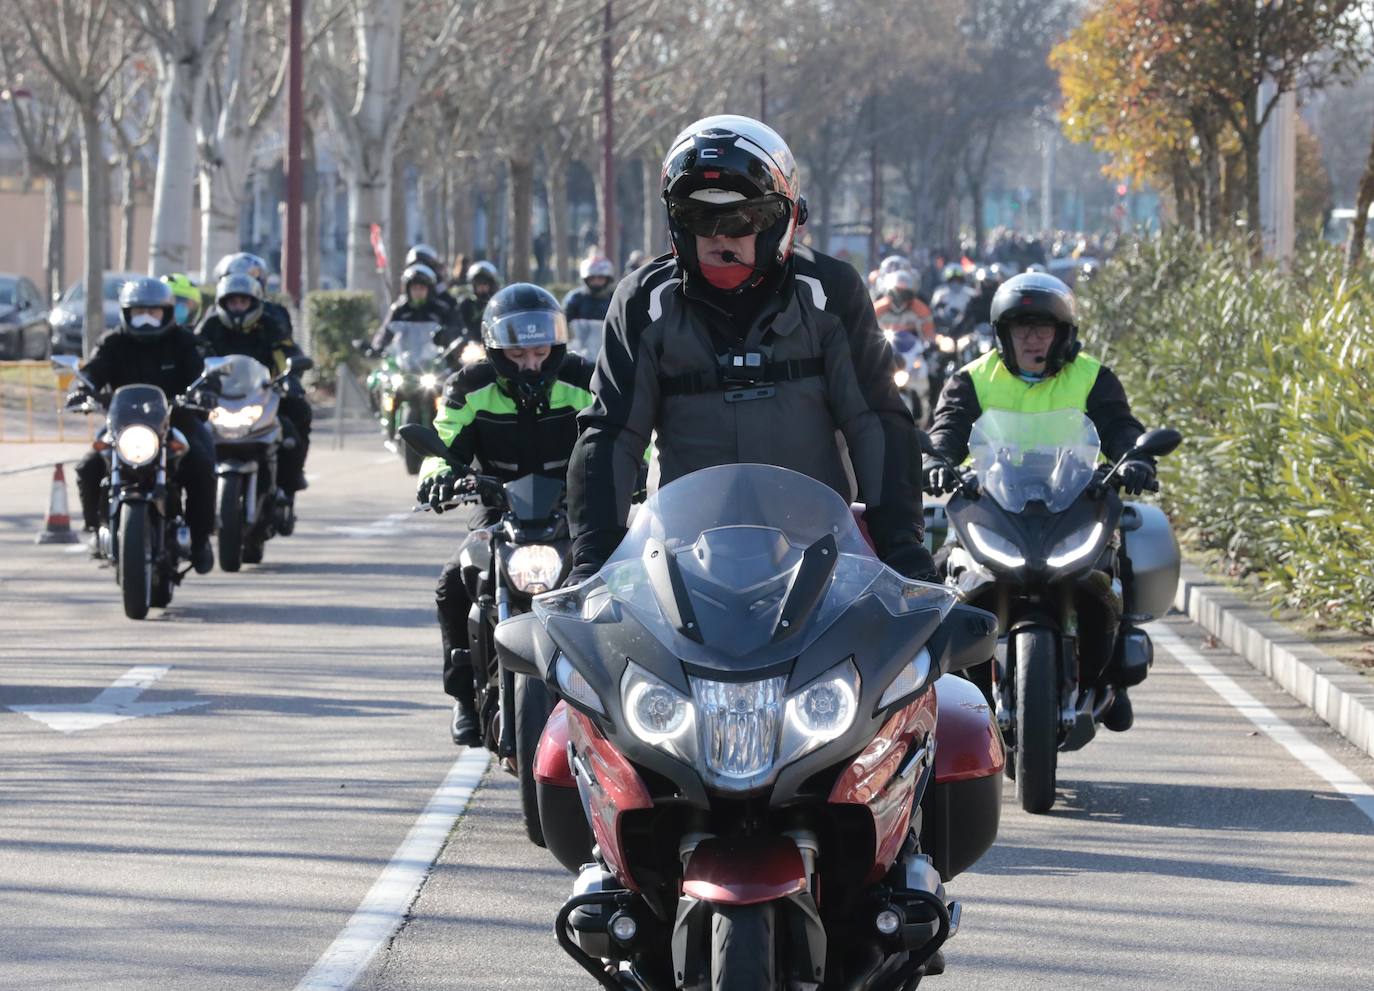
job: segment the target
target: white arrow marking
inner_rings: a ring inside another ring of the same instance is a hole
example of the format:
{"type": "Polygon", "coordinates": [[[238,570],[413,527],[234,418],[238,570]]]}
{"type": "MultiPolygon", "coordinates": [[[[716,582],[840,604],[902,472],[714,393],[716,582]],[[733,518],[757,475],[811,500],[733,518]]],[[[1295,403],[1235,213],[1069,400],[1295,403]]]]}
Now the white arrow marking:
{"type": "Polygon", "coordinates": [[[68,734],[142,716],[163,714],[208,704],[208,701],[156,702],[138,703],[139,696],[170,671],[172,666],[140,666],[132,668],[89,703],[18,706],[8,706],[12,711],[23,714],[57,731],[68,734]]]}

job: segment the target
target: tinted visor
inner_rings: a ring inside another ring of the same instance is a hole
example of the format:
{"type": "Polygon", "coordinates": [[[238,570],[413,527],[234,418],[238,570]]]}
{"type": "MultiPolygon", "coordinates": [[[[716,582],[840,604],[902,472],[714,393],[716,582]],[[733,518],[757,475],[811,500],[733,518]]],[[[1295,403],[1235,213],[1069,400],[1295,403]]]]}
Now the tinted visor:
{"type": "Polygon", "coordinates": [[[484,320],[482,326],[483,342],[486,347],[500,349],[566,345],[569,339],[566,320],[563,313],[545,310],[536,310],[511,313],[484,320]]]}
{"type": "Polygon", "coordinates": [[[711,204],[689,200],[671,199],[668,204],[669,217],[672,221],[694,235],[708,238],[717,237],[741,237],[766,231],[787,215],[790,205],[785,199],[774,195],[724,204],[711,204]]]}

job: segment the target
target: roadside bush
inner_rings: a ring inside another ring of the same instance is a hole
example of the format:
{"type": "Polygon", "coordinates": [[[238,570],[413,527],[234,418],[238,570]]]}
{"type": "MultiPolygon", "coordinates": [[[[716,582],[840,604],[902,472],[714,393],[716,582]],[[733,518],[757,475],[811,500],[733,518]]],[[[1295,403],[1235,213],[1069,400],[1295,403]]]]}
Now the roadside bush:
{"type": "Polygon", "coordinates": [[[1206,245],[1189,236],[1172,236],[1127,245],[1083,292],[1083,334],[1088,348],[1112,365],[1124,382],[1139,418],[1149,426],[1173,426],[1185,434],[1184,446],[1161,464],[1162,498],[1187,542],[1219,551],[1242,570],[1259,574],[1278,601],[1362,632],[1374,629],[1374,450],[1374,279],[1343,280],[1338,256],[1325,246],[1308,250],[1287,274],[1270,265],[1253,265],[1243,245],[1206,245]]]}
{"type": "Polygon", "coordinates": [[[304,318],[310,332],[317,372],[321,384],[332,385],[335,381],[337,364],[344,363],[360,373],[365,366],[364,361],[351,346],[353,339],[370,339],[378,323],[376,295],[366,291],[316,291],[305,295],[304,318]]]}

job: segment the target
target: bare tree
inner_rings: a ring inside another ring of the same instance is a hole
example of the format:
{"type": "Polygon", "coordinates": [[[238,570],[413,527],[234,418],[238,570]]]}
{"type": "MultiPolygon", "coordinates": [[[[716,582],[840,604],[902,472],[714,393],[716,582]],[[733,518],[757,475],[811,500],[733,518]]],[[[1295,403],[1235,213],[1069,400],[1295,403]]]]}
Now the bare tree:
{"type": "Polygon", "coordinates": [[[88,353],[104,329],[102,281],[106,266],[109,232],[108,193],[101,114],[106,91],[123,66],[127,53],[114,50],[112,0],[16,0],[19,17],[36,57],[77,108],[82,156],[82,181],[85,218],[85,345],[88,353]]]}

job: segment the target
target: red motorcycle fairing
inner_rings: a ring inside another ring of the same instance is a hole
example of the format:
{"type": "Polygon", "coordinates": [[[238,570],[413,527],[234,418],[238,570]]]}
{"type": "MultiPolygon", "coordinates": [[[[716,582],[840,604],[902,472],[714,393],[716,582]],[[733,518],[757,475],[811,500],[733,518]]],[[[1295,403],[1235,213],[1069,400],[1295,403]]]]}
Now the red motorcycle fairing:
{"type": "Polygon", "coordinates": [[[633,767],[585,714],[569,706],[567,711],[570,742],[587,772],[588,805],[590,809],[592,831],[601,854],[611,872],[631,891],[640,891],[637,883],[627,868],[621,833],[621,817],[624,812],[652,808],[652,799],[645,784],[633,767]]]}
{"type": "Polygon", "coordinates": [[[1005,753],[1000,732],[981,692],[971,681],[955,676],[946,676],[939,679],[934,686],[938,701],[939,721],[936,752],[935,780],[938,785],[1003,774],[1005,753]]]}
{"type": "Polygon", "coordinates": [[[694,849],[684,870],[683,893],[700,901],[728,905],[751,905],[775,900],[804,892],[807,887],[806,868],[802,857],[794,842],[786,836],[735,841],[719,839],[705,840],[694,849]]]}
{"type": "Polygon", "coordinates": [[[533,762],[533,776],[539,784],[576,789],[576,781],[568,758],[569,728],[569,708],[566,701],[559,700],[545,725],[533,762]]]}
{"type": "Polygon", "coordinates": [[[835,782],[828,799],[831,804],[866,805],[872,817],[874,829],[874,858],[865,883],[875,883],[891,869],[907,836],[912,812],[914,791],[920,776],[913,765],[900,774],[909,758],[917,757],[913,750],[924,746],[936,729],[938,709],[934,691],[926,691],[890,717],[870,744],[852,761],[835,782]]]}

